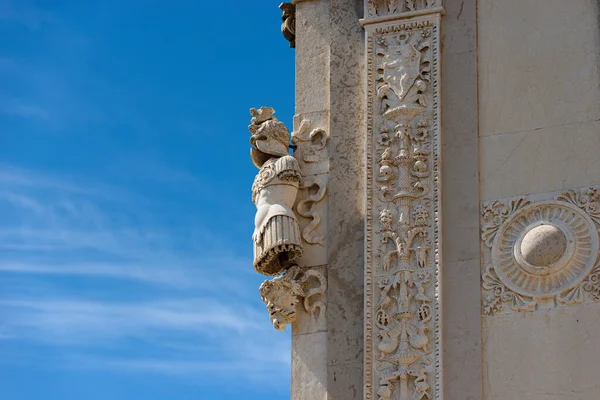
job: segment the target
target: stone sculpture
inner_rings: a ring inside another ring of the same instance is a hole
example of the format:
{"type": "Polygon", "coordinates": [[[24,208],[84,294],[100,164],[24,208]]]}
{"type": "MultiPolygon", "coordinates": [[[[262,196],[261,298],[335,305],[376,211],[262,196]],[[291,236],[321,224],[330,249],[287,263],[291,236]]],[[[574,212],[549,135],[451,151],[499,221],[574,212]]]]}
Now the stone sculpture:
{"type": "Polygon", "coordinates": [[[294,204],[302,176],[297,160],[288,152],[291,136],[285,125],[274,117],[274,109],[267,107],[262,107],[258,110],[252,108],[250,112],[253,117],[249,129],[252,135],[250,139],[252,161],[260,171],[256,177],[252,187],[252,199],[257,208],[253,238],[254,244],[254,268],[263,275],[272,276],[280,274],[296,263],[303,253],[302,241],[298,222],[292,208],[294,204]]]}
{"type": "Polygon", "coordinates": [[[280,330],[285,330],[285,325],[294,323],[296,319],[296,308],[298,303],[302,300],[303,307],[309,313],[314,315],[318,318],[320,313],[325,310],[325,303],[320,300],[313,301],[313,297],[319,295],[324,295],[326,288],[326,280],[323,274],[315,270],[303,270],[297,266],[293,266],[285,272],[282,276],[263,282],[260,288],[261,298],[265,303],[269,312],[271,321],[275,329],[280,330]]]}

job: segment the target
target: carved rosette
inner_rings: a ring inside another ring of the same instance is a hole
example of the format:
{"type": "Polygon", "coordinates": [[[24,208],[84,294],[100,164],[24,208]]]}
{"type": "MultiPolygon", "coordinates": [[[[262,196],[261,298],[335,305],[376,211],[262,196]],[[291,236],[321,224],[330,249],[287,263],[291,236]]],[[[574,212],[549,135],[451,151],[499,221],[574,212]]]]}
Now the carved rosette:
{"type": "MultiPolygon", "coordinates": [[[[441,327],[440,258],[440,184],[439,33],[440,13],[433,13],[408,20],[367,24],[368,83],[367,196],[365,296],[365,399],[417,400],[441,398],[441,327]]],[[[396,2],[406,8],[412,4],[425,6],[427,2],[396,2]]]]}
{"type": "Polygon", "coordinates": [[[484,315],[491,315],[502,312],[532,311],[541,308],[578,304],[587,300],[598,301],[600,290],[600,264],[598,260],[600,217],[600,192],[596,187],[554,194],[551,200],[534,201],[524,197],[484,203],[482,207],[482,247],[484,258],[484,269],[482,274],[483,300],[482,310],[484,315]]]}
{"type": "Polygon", "coordinates": [[[265,281],[260,287],[261,298],[265,303],[269,313],[271,321],[275,329],[280,330],[285,330],[285,326],[296,322],[297,309],[298,303],[301,303],[305,311],[317,319],[324,315],[325,309],[324,295],[326,290],[326,277],[320,272],[313,269],[303,269],[297,266],[294,266],[287,270],[283,275],[273,279],[265,281]]]}

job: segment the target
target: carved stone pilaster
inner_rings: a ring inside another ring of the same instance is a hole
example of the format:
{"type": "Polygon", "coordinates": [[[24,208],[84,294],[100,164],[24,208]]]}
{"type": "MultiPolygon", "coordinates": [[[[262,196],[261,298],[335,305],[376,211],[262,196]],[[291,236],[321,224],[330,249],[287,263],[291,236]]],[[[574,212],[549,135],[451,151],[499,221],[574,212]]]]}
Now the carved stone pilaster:
{"type": "Polygon", "coordinates": [[[442,398],[441,335],[441,315],[440,170],[440,82],[439,30],[441,11],[439,1],[365,1],[365,28],[367,32],[368,75],[366,240],[365,301],[365,399],[421,400],[442,398]]]}
{"type": "Polygon", "coordinates": [[[598,257],[600,220],[600,188],[593,187],[543,195],[527,196],[486,202],[482,204],[482,252],[483,256],[482,285],[483,296],[482,313],[488,315],[503,313],[532,311],[560,306],[600,301],[600,261],[598,257]]]}

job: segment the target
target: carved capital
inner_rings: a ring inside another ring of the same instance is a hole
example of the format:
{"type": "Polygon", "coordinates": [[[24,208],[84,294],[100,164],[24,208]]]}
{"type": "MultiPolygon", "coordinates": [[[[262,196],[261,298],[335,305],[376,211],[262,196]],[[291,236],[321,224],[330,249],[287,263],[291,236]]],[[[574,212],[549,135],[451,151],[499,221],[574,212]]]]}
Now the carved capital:
{"type": "Polygon", "coordinates": [[[297,266],[293,266],[282,275],[271,280],[264,281],[260,288],[261,299],[264,301],[269,312],[271,321],[275,329],[280,330],[285,330],[285,325],[292,324],[296,321],[297,307],[300,302],[306,311],[316,318],[321,318],[325,311],[325,304],[324,297],[327,286],[325,274],[312,269],[304,270],[297,266]]]}

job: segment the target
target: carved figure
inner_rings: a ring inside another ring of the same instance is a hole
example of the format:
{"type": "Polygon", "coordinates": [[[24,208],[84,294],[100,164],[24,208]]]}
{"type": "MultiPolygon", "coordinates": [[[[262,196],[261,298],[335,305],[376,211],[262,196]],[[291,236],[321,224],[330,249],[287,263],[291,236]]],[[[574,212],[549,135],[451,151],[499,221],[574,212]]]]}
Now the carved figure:
{"type": "Polygon", "coordinates": [[[367,8],[368,16],[373,17],[377,16],[377,6],[374,0],[368,0],[367,4],[367,8]]]}
{"type": "Polygon", "coordinates": [[[392,225],[393,217],[391,211],[387,209],[383,209],[380,213],[381,232],[387,232],[392,231],[392,225]]]}
{"type": "Polygon", "coordinates": [[[432,398],[429,392],[430,386],[427,382],[427,377],[425,369],[421,369],[418,373],[412,373],[410,374],[416,378],[414,382],[415,386],[415,391],[417,395],[416,400],[420,400],[426,397],[428,399],[432,399],[432,398]]]}
{"type": "Polygon", "coordinates": [[[252,123],[249,128],[252,135],[250,139],[252,160],[255,166],[260,169],[252,187],[252,199],[257,208],[253,238],[254,244],[254,268],[261,274],[273,276],[281,273],[294,264],[301,256],[303,250],[299,226],[295,215],[292,209],[298,191],[301,178],[301,173],[299,165],[296,159],[288,153],[290,134],[287,128],[273,116],[274,110],[263,106],[260,110],[251,109],[252,123]]]}
{"type": "Polygon", "coordinates": [[[325,304],[322,300],[314,301],[311,299],[317,295],[323,295],[326,290],[326,279],[324,275],[315,270],[302,270],[299,266],[294,266],[289,269],[282,276],[264,282],[260,287],[261,298],[265,303],[269,312],[271,321],[275,329],[280,330],[285,330],[285,325],[294,323],[296,319],[297,305],[303,299],[303,306],[308,313],[318,316],[325,308],[325,304]]]}
{"type": "Polygon", "coordinates": [[[380,399],[390,399],[392,396],[393,387],[392,383],[388,380],[384,378],[382,378],[380,382],[380,386],[377,393],[380,399]]]}
{"type": "Polygon", "coordinates": [[[396,323],[395,328],[388,328],[380,330],[378,334],[381,340],[377,347],[384,357],[394,352],[398,348],[403,327],[401,323],[396,323]]]}

